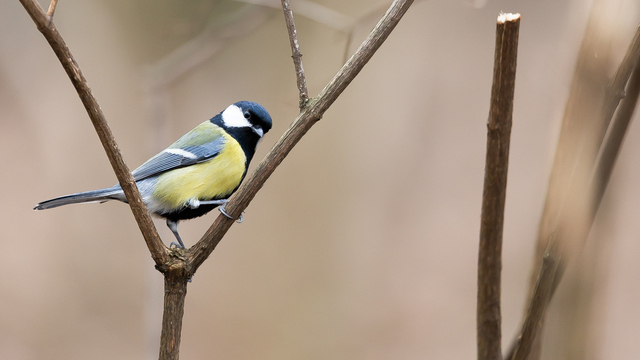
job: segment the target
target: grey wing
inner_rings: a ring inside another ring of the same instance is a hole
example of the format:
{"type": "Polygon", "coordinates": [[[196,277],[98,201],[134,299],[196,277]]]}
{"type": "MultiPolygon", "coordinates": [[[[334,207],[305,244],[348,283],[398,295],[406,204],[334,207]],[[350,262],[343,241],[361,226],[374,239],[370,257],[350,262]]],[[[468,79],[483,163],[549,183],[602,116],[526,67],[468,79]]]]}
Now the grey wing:
{"type": "Polygon", "coordinates": [[[136,181],[142,180],[150,177],[155,176],[167,171],[188,166],[207,161],[215,157],[222,151],[225,141],[224,137],[219,137],[213,141],[202,145],[194,146],[187,146],[180,148],[167,148],[147,161],[131,173],[136,181]]]}

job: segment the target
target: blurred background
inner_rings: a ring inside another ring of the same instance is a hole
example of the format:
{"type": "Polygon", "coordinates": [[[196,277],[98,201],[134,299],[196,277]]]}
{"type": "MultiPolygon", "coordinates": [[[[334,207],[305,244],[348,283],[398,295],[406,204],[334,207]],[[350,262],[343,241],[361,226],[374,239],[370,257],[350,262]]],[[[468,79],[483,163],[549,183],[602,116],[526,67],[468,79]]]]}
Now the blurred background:
{"type": "MultiPolygon", "coordinates": [[[[504,348],[512,341],[523,315],[534,246],[561,121],[578,52],[592,2],[583,0],[552,1],[418,0],[364,70],[290,154],[248,207],[243,224],[233,226],[188,287],[180,355],[186,359],[470,359],[476,356],[475,318],[478,239],[488,112],[495,41],[495,20],[500,11],[522,13],[505,222],[502,299],[504,348]]],[[[1,1],[0,6],[0,189],[2,229],[0,259],[0,359],[157,359],[164,286],[127,206],[118,203],[70,206],[43,212],[31,211],[37,202],[65,194],[110,186],[117,182],[87,115],[56,57],[18,1],[1,1]]],[[[298,95],[283,14],[268,1],[192,0],[187,2],[164,0],[61,0],[53,19],[82,69],[109,122],[129,167],[134,168],[201,122],[238,100],[258,101],[270,111],[275,125],[259,148],[252,169],[298,114],[298,95]]],[[[640,223],[638,219],[640,200],[640,131],[635,116],[582,259],[572,263],[553,303],[542,358],[632,359],[640,357],[640,223]],[[570,293],[579,284],[584,288],[578,305],[570,293]],[[578,307],[579,324],[562,315],[578,307]]],[[[391,1],[339,0],[292,1],[310,94],[316,95],[367,35],[391,1]]],[[[632,0],[610,0],[613,71],[622,57],[640,19],[640,2],[632,0]]],[[[181,223],[181,234],[187,246],[194,245],[218,214],[181,223]]],[[[166,244],[174,239],[162,221],[155,222],[166,244]]]]}

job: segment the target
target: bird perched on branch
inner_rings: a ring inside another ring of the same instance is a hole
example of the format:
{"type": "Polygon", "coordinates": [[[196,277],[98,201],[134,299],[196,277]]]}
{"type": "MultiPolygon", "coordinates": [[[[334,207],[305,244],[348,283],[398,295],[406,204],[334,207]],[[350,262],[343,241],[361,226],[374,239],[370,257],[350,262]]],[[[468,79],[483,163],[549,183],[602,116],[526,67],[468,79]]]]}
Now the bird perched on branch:
{"type": "MultiPolygon", "coordinates": [[[[166,219],[167,225],[174,234],[180,246],[185,247],[177,231],[178,221],[201,216],[221,205],[220,210],[225,216],[224,205],[229,197],[239,186],[246,174],[250,162],[261,139],[272,128],[272,120],[265,108],[255,102],[241,101],[233,104],[211,119],[202,123],[136,169],[132,173],[147,209],[153,214],[166,219]]],[[[67,195],[44,201],[36,205],[34,210],[43,210],[76,203],[104,202],[110,200],[127,201],[120,184],[108,188],[67,195]]]]}

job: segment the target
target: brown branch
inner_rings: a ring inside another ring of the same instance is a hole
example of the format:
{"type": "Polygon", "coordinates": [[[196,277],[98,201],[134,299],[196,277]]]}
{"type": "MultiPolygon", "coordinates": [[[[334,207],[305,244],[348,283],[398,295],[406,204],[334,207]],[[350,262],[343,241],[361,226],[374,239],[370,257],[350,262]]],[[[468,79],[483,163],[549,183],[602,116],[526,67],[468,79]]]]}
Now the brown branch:
{"type": "Polygon", "coordinates": [[[57,5],[58,0],[51,0],[47,13],[47,17],[49,18],[49,22],[51,22],[57,5]]]}
{"type": "Polygon", "coordinates": [[[540,275],[536,284],[528,312],[529,316],[526,317],[521,333],[515,344],[517,346],[504,358],[510,360],[524,360],[528,358],[539,328],[541,328],[543,323],[545,310],[553,291],[552,289],[557,268],[558,263],[555,259],[560,258],[559,249],[557,246],[558,242],[554,242],[555,249],[548,249],[547,253],[543,256],[543,260],[540,275]]]}
{"type": "Polygon", "coordinates": [[[57,12],[56,11],[56,7],[58,4],[58,0],[51,0],[51,3],[49,3],[49,10],[47,10],[47,17],[49,18],[49,22],[50,24],[52,20],[53,22],[53,13],[57,12]]]}
{"type": "Polygon", "coordinates": [[[538,237],[538,250],[546,245],[544,256],[536,257],[534,265],[536,284],[531,293],[529,305],[521,331],[508,350],[506,359],[538,358],[540,342],[538,338],[544,319],[534,321],[538,313],[533,310],[540,306],[544,307],[540,312],[542,317],[549,301],[540,303],[540,296],[536,295],[541,282],[551,281],[549,299],[553,296],[569,260],[572,254],[582,247],[590,230],[603,196],[637,99],[637,78],[630,82],[629,77],[633,69],[634,77],[640,58],[640,31],[639,27],[613,80],[607,84],[603,79],[607,64],[594,65],[593,55],[598,32],[590,25],[585,36],[578,62],[561,134],[538,237]],[[551,258],[556,265],[544,271],[552,271],[551,275],[545,274],[539,263],[542,258],[551,258]],[[628,82],[628,96],[620,101],[628,82]],[[611,127],[607,139],[603,142],[607,128],[611,127]],[[619,104],[615,119],[612,123],[611,118],[619,104]],[[586,118],[590,123],[579,123],[586,118]],[[600,157],[596,156],[600,148],[600,157]],[[526,337],[524,332],[531,332],[526,337]],[[590,200],[578,202],[585,198],[590,200]],[[574,176],[577,171],[580,175],[574,176]]]}
{"type": "Polygon", "coordinates": [[[607,96],[605,99],[605,105],[603,108],[604,127],[603,132],[607,129],[619,103],[625,96],[625,88],[633,70],[637,60],[640,56],[640,26],[638,26],[630,45],[607,90],[607,96]]]}
{"type": "MultiPolygon", "coordinates": [[[[135,183],[122,158],[104,117],[81,72],[52,22],[48,22],[46,15],[39,5],[33,0],[21,0],[23,5],[54,50],[75,86],[101,140],[120,183],[128,199],[133,199],[129,203],[158,269],[165,274],[165,299],[161,338],[160,359],[178,359],[187,282],[199,267],[211,253],[222,237],[234,222],[223,215],[218,216],[211,227],[199,242],[192,249],[170,251],[162,243],[141,199],[135,183]]],[[[312,125],[316,123],[347,86],[351,82],[390,34],[414,0],[395,0],[385,15],[356,52],[323,90],[319,96],[311,101],[306,101],[299,115],[288,130],[259,165],[252,177],[245,181],[226,206],[227,213],[234,217],[238,217],[275,169],[312,125]]]]}
{"type": "Polygon", "coordinates": [[[308,101],[308,93],[302,61],[302,54],[300,49],[292,11],[288,0],[281,0],[286,25],[288,32],[290,43],[297,81],[297,85],[299,92],[299,106],[301,110],[305,107],[308,101]]]}
{"type": "Polygon", "coordinates": [[[116,142],[102,111],[91,91],[86,80],[66,44],[53,23],[38,3],[34,0],[20,0],[20,1],[35,23],[38,29],[44,36],[49,43],[67,73],[79,96],[90,118],[108,157],[112,167],[129,203],[130,207],[158,269],[162,271],[170,259],[168,250],[162,242],[149,215],[131,174],[123,159],[116,142]]]}
{"type": "MultiPolygon", "coordinates": [[[[591,216],[595,217],[612,173],[616,160],[637,104],[639,93],[640,95],[640,52],[635,51],[635,58],[625,59],[622,65],[631,64],[633,67],[627,86],[626,93],[619,106],[612,121],[606,138],[600,152],[592,177],[592,186],[595,190],[594,199],[594,204],[591,216]]],[[[640,27],[639,27],[633,42],[632,48],[640,49],[640,27]]]]}
{"type": "Polygon", "coordinates": [[[609,66],[608,62],[610,44],[599,24],[605,22],[600,19],[605,0],[598,0],[593,5],[576,63],[569,96],[566,106],[552,168],[543,211],[540,222],[529,287],[529,299],[532,294],[539,274],[542,257],[548,247],[550,236],[557,221],[561,216],[561,210],[571,189],[577,187],[576,182],[584,182],[592,166],[605,131],[597,115],[603,113],[603,101],[607,84],[606,71],[609,66]]]}
{"type": "Polygon", "coordinates": [[[512,122],[513,103],[517,58],[517,52],[520,18],[520,14],[501,14],[497,19],[496,41],[490,111],[487,126],[487,147],[481,221],[478,263],[477,326],[477,359],[482,360],[501,360],[501,320],[500,299],[501,289],[500,284],[501,272],[502,242],[507,180],[510,137],[512,122]]]}
{"type": "MultiPolygon", "coordinates": [[[[289,128],[269,152],[266,157],[258,166],[250,178],[245,181],[231,198],[225,209],[231,217],[237,218],[248,205],[265,182],[306,132],[316,123],[361,70],[389,35],[413,2],[413,0],[395,0],[384,16],[378,23],[355,53],[340,70],[316,98],[310,100],[289,128]]],[[[188,267],[187,272],[192,275],[211,253],[233,223],[229,218],[219,215],[200,241],[187,251],[188,267]]]]}
{"type": "Polygon", "coordinates": [[[184,307],[187,290],[188,277],[185,273],[184,263],[180,263],[169,271],[166,272],[164,282],[164,307],[162,323],[159,360],[177,360],[179,357],[179,353],[181,338],[182,323],[184,311],[184,307]]]}

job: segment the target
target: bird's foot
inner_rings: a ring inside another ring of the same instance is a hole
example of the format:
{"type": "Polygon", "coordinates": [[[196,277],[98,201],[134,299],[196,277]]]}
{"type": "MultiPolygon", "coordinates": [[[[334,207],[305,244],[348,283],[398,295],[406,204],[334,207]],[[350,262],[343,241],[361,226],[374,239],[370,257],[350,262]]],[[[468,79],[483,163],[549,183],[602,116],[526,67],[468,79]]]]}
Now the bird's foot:
{"type": "MultiPolygon", "coordinates": [[[[224,204],[217,209],[225,216],[230,219],[234,220],[238,223],[242,223],[243,221],[243,216],[241,213],[238,219],[235,219],[228,214],[226,213],[225,208],[226,203],[224,204]]],[[[244,211],[243,212],[244,214],[244,211]]]]}

